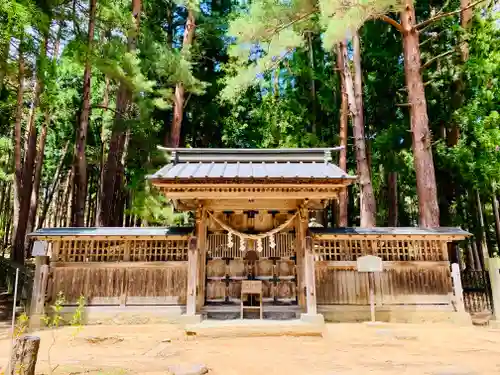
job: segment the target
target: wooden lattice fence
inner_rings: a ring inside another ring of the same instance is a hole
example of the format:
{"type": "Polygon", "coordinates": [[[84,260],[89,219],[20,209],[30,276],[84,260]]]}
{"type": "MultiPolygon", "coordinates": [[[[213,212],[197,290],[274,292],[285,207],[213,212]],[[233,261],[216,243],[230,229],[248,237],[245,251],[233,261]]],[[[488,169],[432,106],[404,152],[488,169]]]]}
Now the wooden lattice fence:
{"type": "Polygon", "coordinates": [[[464,305],[466,310],[470,313],[475,313],[487,311],[493,311],[491,286],[488,271],[478,270],[466,269],[461,272],[461,276],[463,292],[464,305]]]}
{"type": "Polygon", "coordinates": [[[384,265],[384,271],[375,277],[376,298],[379,305],[401,305],[450,304],[452,289],[450,266],[445,242],[436,240],[412,239],[320,239],[315,240],[316,276],[316,283],[317,303],[327,305],[343,304],[354,305],[364,305],[369,304],[368,275],[356,272],[356,259],[361,256],[370,254],[382,257],[384,265]]]}

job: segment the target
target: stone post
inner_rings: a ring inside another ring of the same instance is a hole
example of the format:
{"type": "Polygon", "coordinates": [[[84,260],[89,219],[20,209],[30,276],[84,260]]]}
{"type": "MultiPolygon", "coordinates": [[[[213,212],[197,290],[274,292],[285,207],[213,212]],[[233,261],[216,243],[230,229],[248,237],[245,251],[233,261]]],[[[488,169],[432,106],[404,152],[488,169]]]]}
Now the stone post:
{"type": "Polygon", "coordinates": [[[500,323],[500,258],[496,257],[494,258],[488,258],[488,270],[490,279],[492,295],[492,301],[494,317],[497,322],[497,324],[500,323]]]}
{"type": "Polygon", "coordinates": [[[32,255],[35,256],[35,273],[33,282],[33,286],[30,304],[30,324],[31,328],[39,328],[41,319],[45,312],[45,301],[49,272],[49,266],[46,264],[48,259],[47,254],[47,243],[44,241],[37,241],[34,243],[32,255]]]}
{"type": "Polygon", "coordinates": [[[465,312],[465,309],[463,295],[463,290],[460,273],[460,268],[458,263],[452,263],[451,267],[452,269],[452,273],[453,287],[455,307],[457,312],[465,312]]]}

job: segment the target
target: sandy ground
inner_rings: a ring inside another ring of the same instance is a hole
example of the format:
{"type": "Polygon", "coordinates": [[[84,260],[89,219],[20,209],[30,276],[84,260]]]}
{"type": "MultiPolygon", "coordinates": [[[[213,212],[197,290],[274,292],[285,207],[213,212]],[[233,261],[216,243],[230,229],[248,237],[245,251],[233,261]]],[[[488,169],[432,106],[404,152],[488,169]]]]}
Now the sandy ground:
{"type": "MultiPolygon", "coordinates": [[[[183,365],[188,366],[202,364],[208,367],[211,375],[265,375],[282,374],[286,375],[409,374],[455,375],[500,374],[500,330],[476,327],[459,327],[448,325],[391,325],[374,327],[363,324],[327,324],[324,338],[314,337],[304,337],[186,338],[180,328],[172,325],[122,326],[88,326],[77,332],[72,328],[63,328],[55,333],[56,343],[51,351],[50,360],[52,367],[57,366],[53,374],[168,374],[168,366],[183,365]]],[[[48,348],[52,340],[50,331],[37,333],[42,341],[36,373],[48,374],[48,348]]],[[[9,341],[3,338],[0,342],[0,364],[6,364],[9,350],[9,341]]]]}

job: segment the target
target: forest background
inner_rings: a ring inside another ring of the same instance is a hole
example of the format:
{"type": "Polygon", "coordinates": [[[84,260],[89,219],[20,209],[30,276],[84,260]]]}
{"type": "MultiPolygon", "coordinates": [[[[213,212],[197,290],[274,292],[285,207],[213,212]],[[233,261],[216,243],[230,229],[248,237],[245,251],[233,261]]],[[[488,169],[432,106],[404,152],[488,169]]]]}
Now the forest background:
{"type": "Polygon", "coordinates": [[[475,234],[464,252],[471,267],[480,267],[482,251],[498,254],[500,239],[500,33],[498,10],[493,1],[448,0],[295,0],[289,1],[255,0],[251,2],[226,0],[2,0],[0,10],[0,250],[17,262],[24,262],[28,247],[24,236],[36,228],[66,226],[150,226],[188,223],[190,216],[175,213],[167,200],[149,186],[145,177],[168,162],[156,145],[175,147],[346,147],[335,156],[340,167],[359,177],[359,182],[316,218],[325,226],[459,226],[475,234]]]}

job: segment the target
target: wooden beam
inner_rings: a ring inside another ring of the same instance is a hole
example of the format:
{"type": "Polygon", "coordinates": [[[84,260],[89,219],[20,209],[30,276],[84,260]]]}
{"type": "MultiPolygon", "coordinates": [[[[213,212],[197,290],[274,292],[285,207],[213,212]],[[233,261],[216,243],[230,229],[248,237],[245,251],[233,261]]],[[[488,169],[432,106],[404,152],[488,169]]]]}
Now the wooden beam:
{"type": "Polygon", "coordinates": [[[294,192],[279,191],[269,192],[245,191],[238,192],[216,191],[189,191],[185,192],[179,191],[173,191],[166,189],[161,190],[167,198],[172,199],[186,200],[187,199],[216,199],[223,195],[227,199],[251,199],[255,200],[260,199],[296,199],[300,200],[307,199],[336,199],[338,196],[338,191],[320,191],[316,192],[307,190],[294,192]]]}

